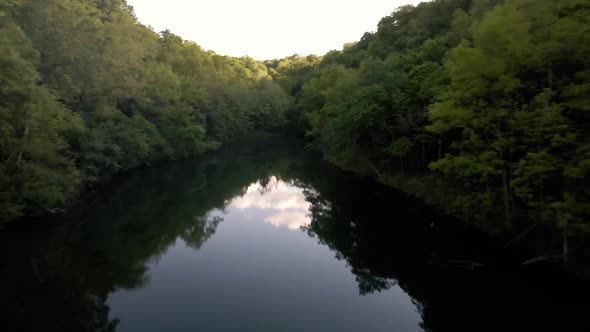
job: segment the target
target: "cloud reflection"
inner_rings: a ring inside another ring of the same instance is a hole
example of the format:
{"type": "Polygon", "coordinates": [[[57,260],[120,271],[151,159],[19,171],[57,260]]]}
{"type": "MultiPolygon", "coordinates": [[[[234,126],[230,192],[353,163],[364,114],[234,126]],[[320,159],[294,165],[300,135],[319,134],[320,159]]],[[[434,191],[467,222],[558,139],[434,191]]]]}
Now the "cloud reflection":
{"type": "Polygon", "coordinates": [[[268,210],[269,216],[263,218],[265,222],[278,228],[285,227],[291,230],[298,230],[305,226],[309,225],[311,220],[309,215],[310,203],[306,201],[302,189],[289,184],[272,176],[266,184],[259,181],[249,186],[244,195],[233,200],[229,206],[243,210],[254,208],[268,210]]]}

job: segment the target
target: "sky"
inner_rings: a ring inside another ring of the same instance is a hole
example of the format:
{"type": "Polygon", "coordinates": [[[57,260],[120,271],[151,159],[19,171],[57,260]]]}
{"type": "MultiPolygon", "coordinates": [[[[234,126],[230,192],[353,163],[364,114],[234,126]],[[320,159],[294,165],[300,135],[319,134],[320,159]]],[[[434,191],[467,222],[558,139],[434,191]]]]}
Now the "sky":
{"type": "Polygon", "coordinates": [[[307,55],[312,54],[322,55],[331,50],[336,49],[340,50],[345,43],[359,40],[365,32],[375,31],[378,23],[381,18],[390,14],[398,7],[405,4],[416,4],[425,0],[234,0],[126,0],[134,9],[138,18],[143,24],[151,26],[158,32],[167,29],[187,40],[194,41],[207,50],[213,50],[219,54],[239,57],[247,55],[259,60],[279,58],[295,54],[307,55]]]}

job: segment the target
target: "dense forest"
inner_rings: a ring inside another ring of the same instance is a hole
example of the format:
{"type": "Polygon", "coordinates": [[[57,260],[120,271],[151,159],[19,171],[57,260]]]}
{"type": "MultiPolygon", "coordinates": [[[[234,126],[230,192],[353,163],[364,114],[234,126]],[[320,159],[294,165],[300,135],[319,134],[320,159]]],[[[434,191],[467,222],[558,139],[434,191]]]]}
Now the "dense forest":
{"type": "Polygon", "coordinates": [[[342,51],[331,51],[320,59],[313,57],[292,57],[267,63],[274,71],[274,76],[295,99],[288,114],[297,131],[306,135],[314,148],[319,149],[328,160],[342,167],[372,176],[428,199],[433,187],[447,186],[442,195],[449,211],[466,218],[489,213],[502,223],[522,216],[551,228],[564,230],[565,237],[572,232],[590,230],[586,218],[590,213],[590,4],[588,0],[437,0],[413,6],[403,6],[381,20],[375,33],[366,33],[358,42],[345,45],[342,51]]]}
{"type": "Polygon", "coordinates": [[[91,1],[69,0],[0,0],[0,210],[0,221],[10,220],[24,213],[33,214],[58,211],[85,186],[119,172],[160,160],[190,157],[218,147],[220,143],[256,132],[272,132],[285,124],[288,96],[271,78],[265,65],[250,58],[232,58],[205,51],[195,43],[185,41],[168,31],[157,33],[139,23],[125,0],[101,0],[91,1]]]}
{"type": "Polygon", "coordinates": [[[383,182],[426,197],[434,186],[441,191],[450,212],[468,219],[482,213],[510,221],[522,216],[563,232],[566,238],[571,232],[590,230],[585,218],[590,214],[590,2],[586,0],[438,0],[400,7],[380,21],[376,32],[366,34],[358,41],[321,56],[295,56],[261,62],[247,57],[233,58],[206,51],[166,30],[158,33],[138,22],[131,7],[123,0],[0,0],[0,196],[1,220],[9,220],[21,215],[59,211],[86,186],[119,172],[159,160],[191,157],[216,148],[222,143],[253,134],[291,131],[307,138],[308,147],[319,150],[327,160],[343,168],[376,177],[383,182]]]}

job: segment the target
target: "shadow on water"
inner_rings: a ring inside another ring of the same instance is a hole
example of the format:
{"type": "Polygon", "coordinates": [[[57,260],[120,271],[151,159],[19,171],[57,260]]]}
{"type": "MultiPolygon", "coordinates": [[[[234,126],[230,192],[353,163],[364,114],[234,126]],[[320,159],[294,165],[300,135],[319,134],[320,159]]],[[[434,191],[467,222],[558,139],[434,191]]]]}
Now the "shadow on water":
{"type": "Polygon", "coordinates": [[[534,330],[589,331],[590,324],[587,320],[590,292],[587,284],[568,277],[547,265],[519,265],[527,258],[526,254],[504,248],[483,234],[399,192],[376,183],[333,168],[300,149],[292,142],[264,142],[237,144],[198,160],[166,163],[122,175],[109,184],[101,186],[67,214],[53,220],[16,225],[0,232],[0,331],[115,331],[118,321],[109,315],[108,296],[117,289],[138,289],[149,284],[148,264],[162,255],[180,238],[194,249],[199,249],[215,232],[222,219],[209,214],[212,209],[223,209],[231,199],[244,194],[248,185],[275,176],[303,188],[307,201],[311,203],[311,223],[302,230],[333,251],[337,259],[345,260],[357,280],[360,295],[380,292],[396,284],[411,296],[422,317],[422,328],[428,331],[523,331],[534,330]]]}

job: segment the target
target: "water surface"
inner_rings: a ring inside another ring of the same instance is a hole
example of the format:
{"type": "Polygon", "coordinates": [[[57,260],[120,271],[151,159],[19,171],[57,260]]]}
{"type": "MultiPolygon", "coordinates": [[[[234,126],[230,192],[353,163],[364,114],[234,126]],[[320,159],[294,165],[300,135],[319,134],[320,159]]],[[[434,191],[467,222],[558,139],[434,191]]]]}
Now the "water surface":
{"type": "Polygon", "coordinates": [[[245,189],[243,195],[232,199],[221,209],[212,209],[202,220],[202,229],[215,229],[215,233],[206,242],[178,239],[162,254],[148,264],[149,284],[140,290],[120,290],[113,293],[108,301],[112,317],[120,319],[119,331],[220,330],[278,331],[304,331],[312,329],[319,331],[419,331],[420,316],[410,297],[395,284],[395,280],[387,280],[393,285],[390,289],[360,297],[355,278],[345,261],[336,259],[333,251],[302,230],[311,223],[310,206],[305,197],[305,189],[292,182],[286,182],[271,175],[263,185],[259,180],[245,189]]]}
{"type": "Polygon", "coordinates": [[[587,285],[564,276],[548,266],[521,267],[520,263],[528,258],[527,254],[508,250],[480,232],[397,191],[333,168],[291,143],[252,142],[231,147],[197,160],[166,163],[121,175],[108,185],[100,186],[65,216],[9,228],[0,233],[0,262],[2,331],[409,331],[589,330],[585,315],[589,307],[587,285]]]}

